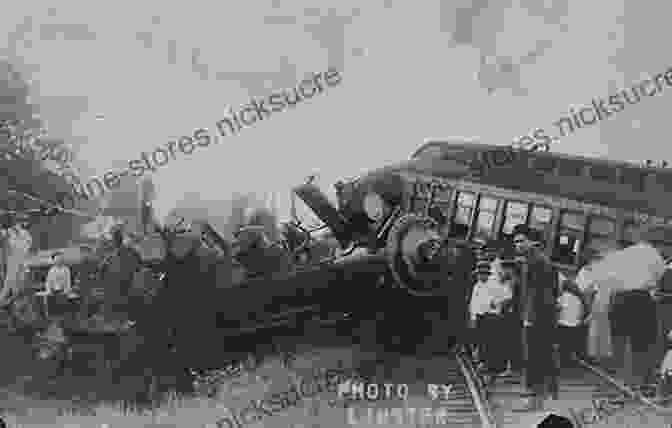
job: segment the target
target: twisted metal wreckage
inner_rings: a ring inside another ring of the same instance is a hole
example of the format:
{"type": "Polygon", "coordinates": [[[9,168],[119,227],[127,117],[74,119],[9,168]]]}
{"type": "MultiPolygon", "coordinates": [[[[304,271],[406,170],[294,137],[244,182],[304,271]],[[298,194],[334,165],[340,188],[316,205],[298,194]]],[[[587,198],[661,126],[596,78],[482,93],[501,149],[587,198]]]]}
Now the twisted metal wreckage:
{"type": "MultiPolygon", "coordinates": [[[[77,342],[97,337],[114,343],[107,358],[117,372],[129,370],[145,377],[150,366],[154,379],[182,373],[175,382],[183,386],[192,383],[193,373],[202,373],[219,367],[229,359],[233,339],[281,326],[299,326],[312,321],[344,321],[351,335],[365,343],[381,343],[383,336],[399,345],[415,349],[415,342],[434,335],[459,337],[465,328],[467,294],[475,258],[473,244],[459,240],[442,238],[437,222],[429,215],[430,203],[423,214],[410,214],[405,207],[407,184],[397,172],[383,168],[347,183],[337,183],[338,206],[334,206],[311,179],[292,190],[325,224],[310,230],[297,219],[284,225],[284,238],[271,243],[262,227],[252,221],[239,230],[233,242],[227,242],[206,222],[186,226],[184,222],[168,227],[157,227],[155,233],[139,237],[136,247],[142,252],[144,245],[161,245],[160,256],[152,259],[134,258],[111,273],[106,267],[119,256],[120,245],[88,257],[98,264],[87,280],[114,288],[113,282],[123,277],[127,287],[125,299],[119,299],[119,291],[114,292],[130,322],[96,323],[72,313],[55,321],[23,316],[35,301],[29,294],[16,300],[13,311],[19,325],[34,331],[56,322],[61,332],[41,356],[63,360],[63,367],[73,362],[77,342]],[[316,232],[326,228],[330,230],[342,250],[340,254],[325,258],[300,256],[317,248],[316,232]],[[124,341],[139,336],[145,338],[144,344],[129,351],[124,350],[124,341]],[[226,350],[212,344],[212,337],[228,338],[226,350]],[[403,331],[424,331],[423,335],[407,335],[403,331]]],[[[74,210],[66,210],[24,191],[23,196],[39,203],[40,215],[88,215],[74,210]]],[[[458,166],[453,174],[464,176],[469,170],[458,166]]],[[[440,189],[431,188],[431,198],[440,189]]]]}

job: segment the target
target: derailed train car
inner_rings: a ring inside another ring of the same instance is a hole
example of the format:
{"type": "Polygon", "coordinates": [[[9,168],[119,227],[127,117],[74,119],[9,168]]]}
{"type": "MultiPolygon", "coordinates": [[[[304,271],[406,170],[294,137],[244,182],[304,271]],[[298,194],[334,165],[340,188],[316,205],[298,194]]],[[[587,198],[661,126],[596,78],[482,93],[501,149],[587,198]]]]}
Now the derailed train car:
{"type": "MultiPolygon", "coordinates": [[[[377,170],[350,182],[337,184],[338,205],[334,206],[314,183],[309,182],[295,188],[294,192],[328,227],[341,246],[340,255],[329,260],[288,270],[278,269],[268,274],[246,280],[223,291],[218,317],[218,330],[227,336],[250,332],[288,323],[303,323],[315,318],[350,318],[353,335],[364,341],[396,342],[415,346],[417,341],[435,337],[439,347],[446,347],[464,332],[474,259],[473,245],[461,240],[445,239],[439,229],[439,223],[429,215],[431,203],[425,213],[410,213],[409,206],[415,186],[398,172],[415,168],[417,161],[377,170]]],[[[463,168],[456,164],[455,175],[464,174],[463,168]]]]}

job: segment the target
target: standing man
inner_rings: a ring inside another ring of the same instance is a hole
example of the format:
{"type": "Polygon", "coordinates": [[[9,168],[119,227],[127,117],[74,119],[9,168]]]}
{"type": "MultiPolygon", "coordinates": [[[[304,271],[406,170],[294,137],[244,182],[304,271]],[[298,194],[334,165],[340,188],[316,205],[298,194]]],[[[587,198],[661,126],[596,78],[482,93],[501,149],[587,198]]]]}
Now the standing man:
{"type": "Polygon", "coordinates": [[[550,394],[557,395],[556,363],[554,356],[554,345],[557,319],[558,273],[544,253],[540,250],[539,245],[542,241],[540,234],[524,225],[514,227],[513,236],[514,249],[522,258],[521,281],[521,313],[523,324],[523,344],[525,380],[526,390],[523,405],[514,411],[538,411],[543,409],[545,398],[550,394]]]}
{"type": "Polygon", "coordinates": [[[128,298],[135,271],[139,268],[141,261],[139,254],[133,249],[124,244],[124,234],[122,228],[117,225],[111,232],[112,253],[104,260],[101,270],[105,287],[105,294],[103,306],[103,315],[108,319],[115,319],[119,317],[127,318],[128,298]]]}
{"type": "Polygon", "coordinates": [[[4,214],[0,218],[0,284],[4,284],[5,279],[7,270],[7,261],[9,253],[9,229],[11,226],[11,220],[10,215],[4,214]]]}
{"type": "Polygon", "coordinates": [[[70,269],[65,263],[63,252],[58,251],[52,254],[53,266],[49,269],[46,280],[46,289],[48,293],[52,298],[52,302],[50,310],[46,315],[55,315],[62,316],[67,311],[68,303],[68,299],[74,297],[72,286],[72,278],[70,269]]]}
{"type": "MultiPolygon", "coordinates": [[[[610,290],[610,308],[608,316],[611,324],[611,334],[614,362],[627,380],[636,386],[653,381],[653,376],[660,351],[658,330],[657,305],[652,295],[658,287],[665,270],[665,258],[672,236],[662,228],[652,230],[638,243],[620,251],[607,255],[601,263],[595,267],[594,274],[598,279],[598,286],[610,290]],[[626,355],[629,341],[632,359],[628,365],[626,355]]],[[[602,293],[603,306],[606,301],[606,293],[602,293]]]]}
{"type": "Polygon", "coordinates": [[[10,303],[10,299],[17,296],[23,284],[25,271],[25,262],[32,245],[32,237],[29,231],[27,222],[23,221],[18,221],[7,231],[8,249],[6,269],[6,274],[3,288],[0,294],[0,305],[4,306],[10,303]]]}

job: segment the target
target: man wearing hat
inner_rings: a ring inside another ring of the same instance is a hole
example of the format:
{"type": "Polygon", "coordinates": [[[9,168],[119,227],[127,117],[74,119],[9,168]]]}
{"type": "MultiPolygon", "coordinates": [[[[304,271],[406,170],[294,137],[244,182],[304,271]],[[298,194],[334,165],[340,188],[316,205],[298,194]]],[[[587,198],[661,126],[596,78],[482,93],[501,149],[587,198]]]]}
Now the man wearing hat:
{"type": "Polygon", "coordinates": [[[473,312],[476,316],[483,355],[488,373],[493,375],[503,372],[506,367],[506,358],[501,341],[506,330],[503,315],[504,306],[512,299],[512,291],[509,285],[501,280],[499,276],[493,274],[492,270],[495,254],[493,247],[482,252],[477,262],[476,273],[478,281],[475,286],[475,303],[473,312]]]}
{"type": "MultiPolygon", "coordinates": [[[[503,311],[504,323],[505,327],[502,336],[507,343],[522,344],[522,327],[520,313],[520,276],[519,265],[516,259],[516,255],[512,247],[505,245],[495,261],[495,269],[501,282],[507,285],[511,292],[511,298],[504,306],[503,311]]],[[[507,359],[509,365],[505,375],[511,375],[513,370],[519,371],[522,367],[522,351],[521,346],[506,346],[505,358],[507,359]]]]}
{"type": "Polygon", "coordinates": [[[543,242],[541,234],[525,225],[517,225],[513,231],[513,242],[516,253],[522,257],[521,274],[521,315],[523,323],[523,345],[526,391],[523,405],[514,411],[538,411],[543,409],[546,396],[550,394],[557,395],[557,384],[554,354],[554,343],[557,319],[558,273],[546,256],[541,251],[538,244],[543,242]]]}
{"type": "Polygon", "coordinates": [[[483,258],[479,253],[474,273],[476,280],[473,289],[469,306],[470,310],[470,325],[472,326],[474,335],[473,342],[478,352],[479,358],[485,362],[486,357],[486,338],[484,334],[483,324],[482,320],[489,308],[489,303],[487,286],[487,282],[491,274],[489,262],[483,258]]]}

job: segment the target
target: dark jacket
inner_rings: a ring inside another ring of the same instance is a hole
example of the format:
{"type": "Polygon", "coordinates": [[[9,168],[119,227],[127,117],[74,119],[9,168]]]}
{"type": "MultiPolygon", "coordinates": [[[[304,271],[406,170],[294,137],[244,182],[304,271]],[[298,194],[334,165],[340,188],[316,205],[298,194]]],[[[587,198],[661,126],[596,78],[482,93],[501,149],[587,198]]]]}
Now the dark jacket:
{"type": "Polygon", "coordinates": [[[522,286],[521,301],[521,313],[523,321],[531,322],[533,326],[554,326],[557,319],[557,302],[559,290],[558,281],[558,274],[556,269],[544,255],[534,250],[527,255],[522,271],[525,276],[522,286]]]}
{"type": "Polygon", "coordinates": [[[153,323],[159,331],[170,331],[170,340],[176,348],[183,365],[194,368],[212,364],[211,360],[215,355],[211,348],[216,345],[216,313],[219,302],[217,287],[216,255],[203,248],[199,247],[181,259],[167,257],[165,285],[159,294],[155,308],[152,313],[156,318],[153,323]]]}

